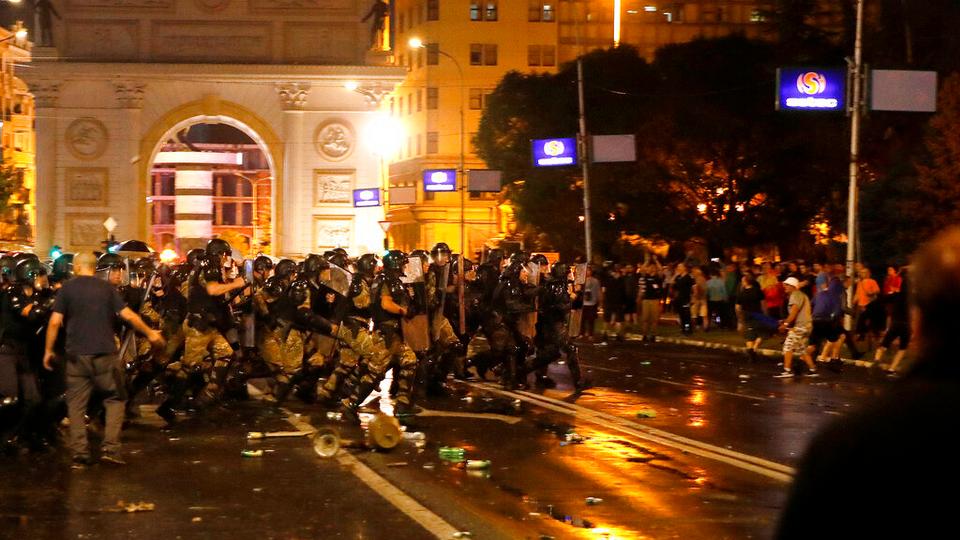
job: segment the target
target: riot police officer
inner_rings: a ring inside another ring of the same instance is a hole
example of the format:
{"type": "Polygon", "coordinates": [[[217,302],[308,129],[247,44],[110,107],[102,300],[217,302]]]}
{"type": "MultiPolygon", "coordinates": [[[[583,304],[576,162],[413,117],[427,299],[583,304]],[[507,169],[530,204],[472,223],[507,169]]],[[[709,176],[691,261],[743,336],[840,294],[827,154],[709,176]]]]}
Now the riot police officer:
{"type": "MultiPolygon", "coordinates": [[[[540,290],[539,302],[540,314],[537,323],[536,350],[536,360],[530,368],[534,371],[544,370],[552,362],[564,356],[566,365],[570,371],[571,381],[577,391],[583,390],[587,385],[581,376],[577,346],[569,339],[568,320],[572,304],[572,299],[570,293],[569,268],[567,264],[559,263],[554,265],[540,290]]],[[[543,384],[542,375],[537,375],[542,378],[539,382],[543,384]]]]}

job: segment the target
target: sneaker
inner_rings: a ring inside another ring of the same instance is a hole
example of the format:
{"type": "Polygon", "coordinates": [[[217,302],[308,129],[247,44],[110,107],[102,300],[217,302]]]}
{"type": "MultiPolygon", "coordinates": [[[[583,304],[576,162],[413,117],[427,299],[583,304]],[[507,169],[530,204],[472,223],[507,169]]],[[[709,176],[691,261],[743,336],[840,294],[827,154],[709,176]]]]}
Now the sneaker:
{"type": "Polygon", "coordinates": [[[120,455],[113,453],[104,453],[100,458],[100,462],[106,464],[122,466],[128,464],[120,455]]]}
{"type": "Polygon", "coordinates": [[[94,461],[89,456],[83,455],[78,455],[73,457],[71,464],[71,468],[74,470],[81,470],[85,469],[89,466],[94,464],[94,461]]]}
{"type": "Polygon", "coordinates": [[[803,375],[806,377],[814,378],[819,376],[819,373],[815,370],[809,370],[803,375]]]}
{"type": "Polygon", "coordinates": [[[789,371],[784,371],[779,374],[775,375],[774,374],[774,378],[780,378],[782,379],[795,377],[793,373],[789,371]]]}

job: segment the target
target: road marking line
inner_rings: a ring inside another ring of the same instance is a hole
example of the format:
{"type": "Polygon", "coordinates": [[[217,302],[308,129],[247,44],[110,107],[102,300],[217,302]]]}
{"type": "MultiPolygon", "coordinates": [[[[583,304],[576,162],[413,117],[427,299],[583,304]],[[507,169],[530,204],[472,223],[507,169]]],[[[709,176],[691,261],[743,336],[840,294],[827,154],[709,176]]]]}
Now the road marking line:
{"type": "Polygon", "coordinates": [[[477,419],[490,420],[497,420],[512,425],[520,422],[522,418],[492,413],[478,413],[456,412],[436,410],[428,409],[421,407],[421,411],[416,415],[422,417],[453,417],[477,419]]]}
{"type": "Polygon", "coordinates": [[[631,428],[647,432],[657,436],[667,438],[683,444],[698,446],[707,450],[727,455],[745,461],[753,463],[789,474],[794,474],[795,470],[789,466],[757,457],[713,445],[699,440],[691,439],[616,416],[579,405],[529,392],[521,391],[517,393],[526,395],[534,399],[539,399],[582,410],[612,422],[618,423],[631,428]]]}
{"type": "MultiPolygon", "coordinates": [[[[701,388],[706,390],[706,388],[692,384],[666,380],[653,377],[645,377],[646,379],[665,384],[689,388],[701,388]]],[[[768,399],[764,397],[719,390],[710,390],[716,393],[749,399],[760,401],[765,401],[768,399]]]]}
{"type": "Polygon", "coordinates": [[[615,373],[622,373],[622,370],[616,369],[607,368],[594,365],[590,365],[584,364],[583,367],[592,370],[598,370],[615,373]]]}
{"type": "MultiPolygon", "coordinates": [[[[341,450],[336,456],[337,462],[346,468],[376,493],[420,525],[436,538],[444,540],[452,539],[458,530],[440,517],[382,477],[350,453],[341,450]]],[[[317,429],[284,407],[280,409],[286,414],[285,419],[292,425],[302,431],[317,429]]]]}
{"type": "Polygon", "coordinates": [[[523,400],[546,409],[580,418],[598,425],[692,454],[728,464],[785,483],[792,481],[792,476],[796,471],[791,467],[683,437],[661,430],[644,426],[584,407],[525,392],[510,392],[485,383],[467,383],[483,390],[523,400]]]}

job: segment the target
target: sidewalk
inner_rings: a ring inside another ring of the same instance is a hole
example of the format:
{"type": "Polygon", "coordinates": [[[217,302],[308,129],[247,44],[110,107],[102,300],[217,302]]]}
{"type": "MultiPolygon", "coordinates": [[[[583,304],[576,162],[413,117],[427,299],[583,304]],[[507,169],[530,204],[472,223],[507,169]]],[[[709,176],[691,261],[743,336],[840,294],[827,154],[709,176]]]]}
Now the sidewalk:
{"type": "MultiPolygon", "coordinates": [[[[699,330],[690,335],[681,334],[677,319],[662,318],[658,329],[656,341],[662,343],[668,343],[729,351],[739,353],[746,354],[747,350],[743,337],[737,331],[713,329],[707,332],[699,330]]],[[[764,341],[758,353],[762,356],[776,358],[783,358],[782,347],[785,336],[777,335],[764,341]]],[[[840,358],[844,365],[868,368],[880,367],[873,359],[873,350],[865,352],[862,359],[840,358]]],[[[631,331],[636,329],[630,325],[627,330],[625,338],[629,341],[640,341],[642,336],[631,331]]],[[[909,365],[910,356],[909,351],[904,365],[909,365]]],[[[845,354],[849,356],[849,351],[844,347],[845,354]]],[[[596,332],[602,336],[603,332],[596,332]]]]}

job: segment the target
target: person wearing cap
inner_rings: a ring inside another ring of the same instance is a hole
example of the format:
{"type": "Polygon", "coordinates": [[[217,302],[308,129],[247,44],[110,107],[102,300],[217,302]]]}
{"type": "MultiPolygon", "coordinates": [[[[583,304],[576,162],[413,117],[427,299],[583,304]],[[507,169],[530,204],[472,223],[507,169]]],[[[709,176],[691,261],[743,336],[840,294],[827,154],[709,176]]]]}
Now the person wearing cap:
{"type": "Polygon", "coordinates": [[[788,378],[794,376],[792,369],[793,356],[798,353],[808,368],[807,376],[814,377],[818,375],[812,358],[807,349],[809,338],[812,328],[812,318],[810,301],[800,289],[800,281],[795,277],[789,277],[782,282],[788,299],[788,317],[780,324],[780,330],[788,332],[783,347],[784,360],[783,365],[783,372],[775,377],[780,378],[788,378]]]}

